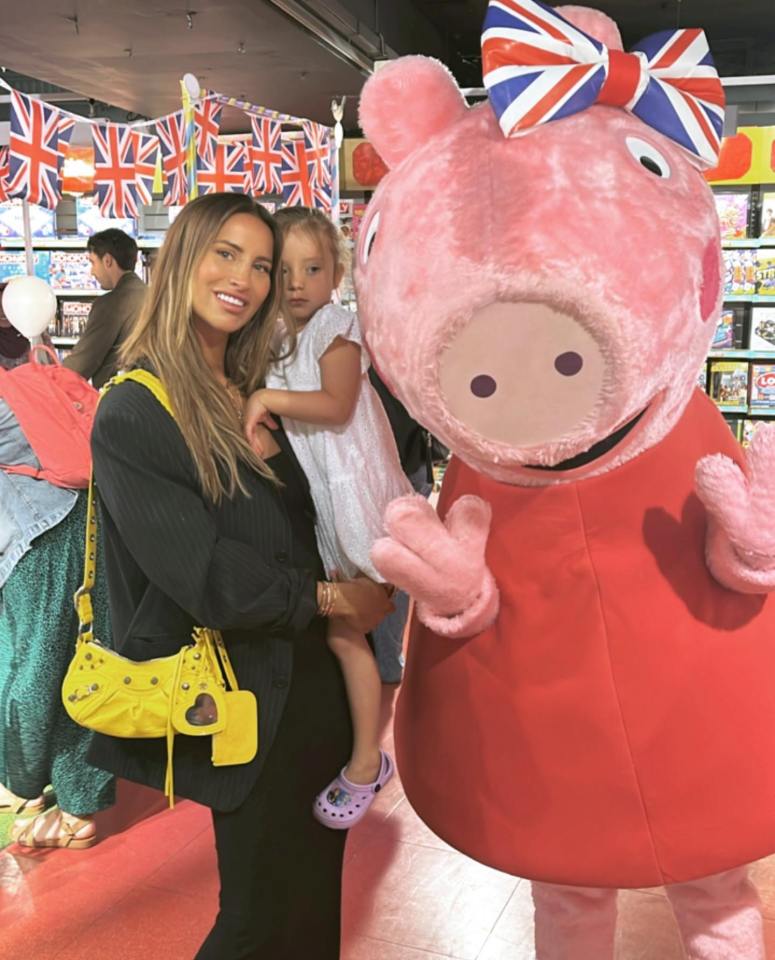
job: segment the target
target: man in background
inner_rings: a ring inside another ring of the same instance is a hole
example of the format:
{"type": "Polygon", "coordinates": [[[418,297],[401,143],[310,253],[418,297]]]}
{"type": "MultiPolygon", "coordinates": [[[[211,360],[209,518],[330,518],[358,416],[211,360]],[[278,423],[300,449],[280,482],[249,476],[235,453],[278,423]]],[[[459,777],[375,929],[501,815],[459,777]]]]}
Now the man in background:
{"type": "Polygon", "coordinates": [[[106,294],[96,298],[89,315],[85,329],[77,344],[64,360],[63,364],[87,379],[98,389],[117,372],[119,349],[139,317],[147,289],[142,280],[134,273],[138,250],[135,240],[121,230],[112,228],[93,234],[87,241],[87,252],[91,265],[91,272],[106,294]]]}

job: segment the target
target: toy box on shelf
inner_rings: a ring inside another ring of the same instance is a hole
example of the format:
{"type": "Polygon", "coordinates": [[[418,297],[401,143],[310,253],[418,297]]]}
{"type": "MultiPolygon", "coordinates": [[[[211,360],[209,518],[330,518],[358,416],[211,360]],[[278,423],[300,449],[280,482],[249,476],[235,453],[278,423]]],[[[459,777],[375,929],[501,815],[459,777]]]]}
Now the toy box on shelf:
{"type": "Polygon", "coordinates": [[[724,261],[724,302],[705,368],[699,372],[698,383],[719,406],[734,433],[743,444],[749,443],[757,424],[775,416],[775,186],[746,185],[742,186],[725,184],[713,187],[719,219],[724,261]]]}

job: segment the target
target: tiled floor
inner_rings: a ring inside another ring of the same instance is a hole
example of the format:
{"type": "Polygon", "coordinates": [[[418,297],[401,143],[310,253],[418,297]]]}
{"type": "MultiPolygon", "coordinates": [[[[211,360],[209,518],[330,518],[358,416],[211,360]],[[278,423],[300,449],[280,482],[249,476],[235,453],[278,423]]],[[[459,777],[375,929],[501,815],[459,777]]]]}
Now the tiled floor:
{"type": "MultiPolygon", "coordinates": [[[[15,846],[0,853],[0,959],[13,960],[190,960],[211,924],[216,909],[217,883],[208,811],[189,802],[181,802],[173,812],[166,811],[155,793],[122,783],[118,807],[105,813],[100,824],[103,841],[89,851],[23,852],[15,846]]],[[[528,883],[481,866],[446,846],[415,817],[404,795],[396,777],[348,841],[344,887],[344,960],[532,960],[532,909],[528,883]]],[[[666,898],[658,891],[629,891],[621,896],[617,960],[682,960],[681,951],[666,898]]],[[[775,857],[756,865],[754,874],[763,896],[771,955],[775,959],[775,857]]],[[[391,749],[392,690],[386,687],[384,743],[391,749]]]]}

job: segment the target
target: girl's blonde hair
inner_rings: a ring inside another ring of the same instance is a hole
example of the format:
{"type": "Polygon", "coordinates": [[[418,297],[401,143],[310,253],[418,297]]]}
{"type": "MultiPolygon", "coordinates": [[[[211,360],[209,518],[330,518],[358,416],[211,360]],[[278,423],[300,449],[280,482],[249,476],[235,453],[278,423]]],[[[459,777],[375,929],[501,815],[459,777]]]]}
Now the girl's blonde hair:
{"type": "MultiPolygon", "coordinates": [[[[318,209],[301,206],[283,207],[275,213],[275,220],[283,238],[292,230],[297,229],[304,231],[323,247],[328,246],[334,261],[334,275],[341,268],[346,269],[350,259],[350,254],[341,232],[328,216],[318,209]]],[[[283,321],[288,335],[280,351],[274,354],[271,360],[280,361],[290,356],[295,352],[299,331],[292,318],[283,315],[283,321]]]]}
{"type": "Polygon", "coordinates": [[[192,456],[204,494],[216,504],[223,496],[232,497],[237,489],[246,492],[238,471],[240,463],[247,464],[274,482],[274,473],[252,450],[245,439],[226,389],[219,383],[205,361],[193,323],[192,287],[196,270],[226,221],[236,214],[249,214],[266,225],[274,236],[270,292],[250,322],[229,337],[225,359],[225,374],[244,395],[252,392],[262,385],[268,363],[281,293],[280,272],[282,237],[273,219],[261,205],[245,195],[222,193],[201,197],[188,203],[171,225],[154,267],[152,281],[140,318],[121,351],[121,366],[149,364],[166,388],[177,423],[192,456]]]}

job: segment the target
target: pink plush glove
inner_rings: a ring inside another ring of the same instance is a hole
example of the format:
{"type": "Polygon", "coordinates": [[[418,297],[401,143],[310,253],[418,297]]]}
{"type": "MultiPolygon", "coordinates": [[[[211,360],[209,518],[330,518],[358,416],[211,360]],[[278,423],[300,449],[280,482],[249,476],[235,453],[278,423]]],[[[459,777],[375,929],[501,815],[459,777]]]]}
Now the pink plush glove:
{"type": "Polygon", "coordinates": [[[497,586],[486,564],[484,555],[491,521],[491,508],[477,496],[463,496],[453,504],[443,523],[424,496],[410,495],[392,501],[385,512],[385,526],[389,536],[376,541],[371,550],[372,562],[386,579],[407,592],[416,600],[419,619],[436,633],[451,637],[472,636],[490,625],[498,614],[499,601],[497,586]]]}
{"type": "Polygon", "coordinates": [[[746,453],[746,472],[726,456],[718,454],[702,458],[696,466],[696,489],[710,517],[706,552],[708,565],[715,578],[723,585],[741,592],[760,593],[775,590],[775,426],[763,425],[758,428],[746,453]]]}

